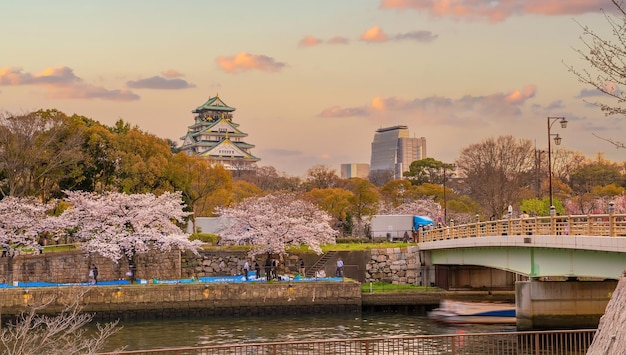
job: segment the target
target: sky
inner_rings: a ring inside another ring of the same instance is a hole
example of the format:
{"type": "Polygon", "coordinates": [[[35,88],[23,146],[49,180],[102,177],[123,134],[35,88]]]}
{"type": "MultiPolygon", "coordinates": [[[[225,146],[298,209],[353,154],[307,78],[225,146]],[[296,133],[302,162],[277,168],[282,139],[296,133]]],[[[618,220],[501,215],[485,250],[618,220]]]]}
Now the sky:
{"type": "Polygon", "coordinates": [[[369,163],[373,138],[377,128],[407,125],[413,137],[426,137],[428,157],[452,163],[467,146],[506,134],[533,141],[539,150],[548,148],[548,117],[564,117],[570,122],[565,130],[554,124],[550,132],[562,136],[561,148],[578,151],[591,158],[600,153],[617,163],[625,160],[626,152],[595,136],[621,141],[626,139],[624,117],[607,116],[588,102],[597,94],[568,71],[567,64],[584,70],[588,65],[574,49],[583,49],[581,24],[605,34],[610,30],[601,8],[610,13],[616,9],[609,0],[327,0],[304,1],[120,0],[95,1],[1,0],[0,5],[0,112],[17,114],[39,109],[52,109],[87,116],[109,126],[121,119],[157,136],[179,142],[195,119],[191,111],[216,95],[235,110],[233,119],[245,133],[260,166],[272,166],[290,176],[304,176],[309,168],[320,163],[338,171],[341,163],[369,163]]]}

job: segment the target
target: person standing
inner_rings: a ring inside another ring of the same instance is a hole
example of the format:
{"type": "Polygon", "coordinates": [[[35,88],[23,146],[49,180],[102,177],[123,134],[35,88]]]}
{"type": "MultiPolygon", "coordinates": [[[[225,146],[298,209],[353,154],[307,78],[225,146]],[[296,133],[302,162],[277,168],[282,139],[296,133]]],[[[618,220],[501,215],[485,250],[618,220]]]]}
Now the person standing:
{"type": "Polygon", "coordinates": [[[265,262],[265,267],[266,281],[270,281],[271,280],[271,276],[272,262],[270,257],[268,256],[265,262]]]}
{"type": "Polygon", "coordinates": [[[299,264],[299,270],[301,277],[305,277],[305,266],[304,261],[301,257],[300,259],[299,264]]]}
{"type": "Polygon", "coordinates": [[[246,260],[243,267],[244,272],[245,280],[248,281],[249,265],[248,261],[246,260]]]}
{"type": "Polygon", "coordinates": [[[257,261],[255,261],[255,265],[254,266],[256,273],[256,278],[257,280],[260,279],[261,275],[261,270],[260,266],[257,261]]]}
{"type": "Polygon", "coordinates": [[[340,256],[337,260],[337,267],[336,276],[339,277],[343,277],[343,271],[344,263],[341,257],[340,256]]]}
{"type": "Polygon", "coordinates": [[[97,278],[99,273],[98,270],[97,266],[94,264],[92,264],[91,272],[93,280],[92,282],[93,284],[97,284],[97,278]]]}

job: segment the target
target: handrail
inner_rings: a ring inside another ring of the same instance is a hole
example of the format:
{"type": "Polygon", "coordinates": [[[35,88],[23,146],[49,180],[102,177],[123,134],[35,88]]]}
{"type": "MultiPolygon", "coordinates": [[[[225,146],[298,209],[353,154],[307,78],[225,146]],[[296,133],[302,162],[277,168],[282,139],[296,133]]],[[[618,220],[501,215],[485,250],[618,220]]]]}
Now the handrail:
{"type": "Polygon", "coordinates": [[[491,221],[480,221],[466,224],[422,229],[418,230],[419,242],[427,242],[443,240],[492,236],[525,235],[586,236],[626,237],[626,214],[590,214],[585,215],[550,216],[506,219],[491,221]]]}
{"type": "Polygon", "coordinates": [[[444,354],[461,355],[508,354],[542,355],[571,354],[585,354],[591,345],[596,330],[592,329],[582,330],[534,331],[510,332],[478,333],[459,332],[455,334],[437,335],[424,335],[392,337],[318,340],[269,343],[254,343],[146,350],[126,351],[115,352],[115,354],[153,355],[210,354],[336,354],[340,355],[373,354],[444,354]]]}

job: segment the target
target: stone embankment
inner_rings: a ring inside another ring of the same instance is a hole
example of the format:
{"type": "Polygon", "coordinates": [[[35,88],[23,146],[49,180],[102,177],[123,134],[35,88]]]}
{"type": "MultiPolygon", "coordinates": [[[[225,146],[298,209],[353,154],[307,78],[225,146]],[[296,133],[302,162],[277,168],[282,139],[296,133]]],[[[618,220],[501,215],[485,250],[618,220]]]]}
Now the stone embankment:
{"type": "Polygon", "coordinates": [[[601,318],[592,344],[587,353],[589,355],[621,355],[626,354],[626,321],[626,270],[625,275],[620,279],[605,310],[604,314],[601,318]]]}
{"type": "Polygon", "coordinates": [[[396,284],[418,284],[420,280],[419,277],[420,268],[419,249],[415,246],[403,248],[397,248],[375,249],[371,250],[371,257],[366,266],[365,280],[386,281],[396,284]]]}

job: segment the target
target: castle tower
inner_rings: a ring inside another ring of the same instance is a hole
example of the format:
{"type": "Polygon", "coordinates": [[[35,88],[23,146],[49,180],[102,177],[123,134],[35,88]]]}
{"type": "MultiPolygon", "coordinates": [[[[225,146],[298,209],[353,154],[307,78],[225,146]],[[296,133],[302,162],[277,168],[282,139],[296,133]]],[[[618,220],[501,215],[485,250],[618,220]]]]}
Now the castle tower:
{"type": "Polygon", "coordinates": [[[180,139],[184,140],[180,149],[189,155],[197,155],[211,160],[218,164],[222,164],[227,170],[251,170],[260,159],[249,152],[255,146],[244,141],[243,139],[249,135],[238,129],[239,125],[232,121],[234,108],[227,105],[216,95],[192,111],[196,115],[194,124],[188,127],[188,133],[180,139]]]}

